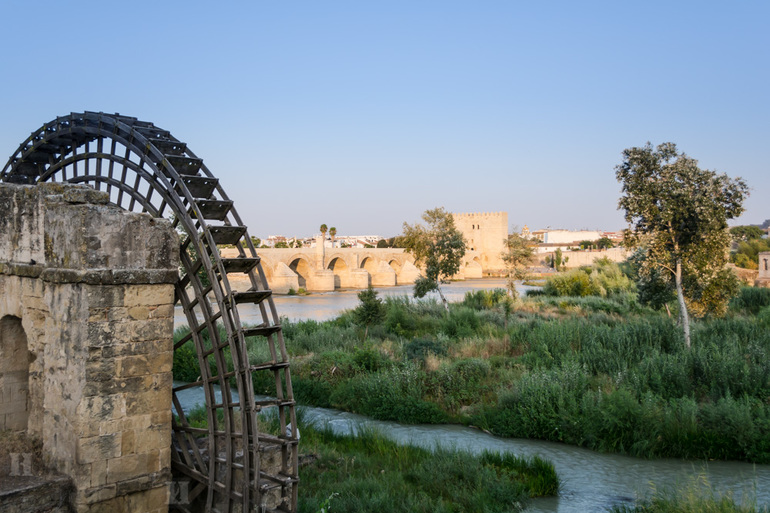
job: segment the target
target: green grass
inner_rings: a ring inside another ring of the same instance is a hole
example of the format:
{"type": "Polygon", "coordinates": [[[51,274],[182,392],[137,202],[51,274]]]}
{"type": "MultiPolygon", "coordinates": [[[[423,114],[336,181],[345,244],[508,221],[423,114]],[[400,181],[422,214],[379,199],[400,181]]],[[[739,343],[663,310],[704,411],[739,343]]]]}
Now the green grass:
{"type": "Polygon", "coordinates": [[[352,436],[337,435],[326,429],[301,426],[301,451],[314,453],[319,459],[300,470],[299,511],[316,512],[330,496],[329,506],[333,512],[505,512],[522,510],[530,496],[552,495],[558,492],[559,482],[552,465],[539,458],[526,459],[507,454],[486,453],[478,457],[465,452],[438,448],[430,450],[395,443],[375,431],[363,430],[352,436]]]}
{"type": "Polygon", "coordinates": [[[635,506],[617,506],[612,509],[612,513],[751,513],[766,513],[770,510],[766,507],[758,508],[750,498],[737,503],[731,494],[719,494],[714,491],[704,477],[700,477],[683,486],[655,491],[651,497],[640,501],[635,506]]]}

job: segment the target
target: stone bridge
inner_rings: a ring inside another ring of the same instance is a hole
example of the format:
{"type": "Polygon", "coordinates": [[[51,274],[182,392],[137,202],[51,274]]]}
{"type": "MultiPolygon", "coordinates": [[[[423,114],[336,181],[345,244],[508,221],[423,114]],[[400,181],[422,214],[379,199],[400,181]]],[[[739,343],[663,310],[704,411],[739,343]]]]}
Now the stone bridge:
{"type": "MultiPolygon", "coordinates": [[[[292,289],[297,291],[301,288],[312,292],[332,291],[336,289],[363,289],[369,286],[380,287],[413,284],[421,272],[414,264],[414,257],[401,248],[331,248],[323,246],[321,238],[317,237],[315,248],[262,248],[258,250],[262,267],[274,293],[285,294],[292,289]]],[[[451,279],[479,278],[483,276],[488,258],[480,251],[467,251],[460,272],[451,279]]],[[[229,275],[229,279],[236,288],[248,288],[249,283],[237,275],[229,275]]],[[[222,258],[235,257],[238,253],[236,248],[226,248],[221,250],[222,258]]]]}
{"type": "MultiPolygon", "coordinates": [[[[311,248],[263,248],[258,250],[262,267],[273,291],[277,293],[287,293],[291,289],[297,291],[302,288],[308,291],[332,291],[336,289],[362,289],[371,286],[379,287],[412,284],[421,273],[414,263],[414,257],[403,249],[387,248],[329,248],[322,245],[319,237],[316,246],[311,248]]],[[[240,280],[237,275],[228,276],[235,287],[249,285],[246,281],[240,280]]],[[[222,249],[222,257],[237,256],[237,249],[222,249]]]]}

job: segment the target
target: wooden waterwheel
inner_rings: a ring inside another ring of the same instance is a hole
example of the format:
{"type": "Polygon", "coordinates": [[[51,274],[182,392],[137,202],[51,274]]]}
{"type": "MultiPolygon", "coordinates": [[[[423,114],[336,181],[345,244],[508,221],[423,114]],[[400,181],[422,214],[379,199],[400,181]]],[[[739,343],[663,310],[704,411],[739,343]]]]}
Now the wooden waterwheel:
{"type": "Polygon", "coordinates": [[[23,141],[0,173],[0,181],[24,184],[53,181],[88,184],[109,194],[111,203],[131,211],[145,212],[156,217],[173,218],[174,225],[183,233],[180,250],[182,273],[176,288],[176,302],[183,308],[191,333],[174,344],[175,351],[192,342],[196,350],[201,375],[196,382],[173,386],[174,416],[171,458],[175,479],[185,479],[189,485],[183,501],[172,501],[171,509],[222,513],[260,511],[296,511],[297,496],[297,439],[295,410],[288,359],[274,302],[252,240],[218,180],[186,144],[152,123],[116,114],[84,112],[56,118],[42,126],[23,141]],[[203,429],[190,426],[176,394],[192,387],[203,387],[209,427],[203,429]],[[257,412],[272,405],[277,408],[280,427],[277,436],[258,431],[257,412]],[[252,373],[269,373],[274,388],[269,399],[255,401],[252,373]],[[239,315],[239,305],[256,304],[261,314],[262,324],[244,328],[239,315]],[[265,344],[271,357],[264,362],[250,362],[246,344],[265,344]],[[247,274],[250,286],[246,292],[233,291],[227,273],[247,274]],[[234,245],[240,254],[235,258],[221,258],[219,248],[223,245],[234,245]]]}

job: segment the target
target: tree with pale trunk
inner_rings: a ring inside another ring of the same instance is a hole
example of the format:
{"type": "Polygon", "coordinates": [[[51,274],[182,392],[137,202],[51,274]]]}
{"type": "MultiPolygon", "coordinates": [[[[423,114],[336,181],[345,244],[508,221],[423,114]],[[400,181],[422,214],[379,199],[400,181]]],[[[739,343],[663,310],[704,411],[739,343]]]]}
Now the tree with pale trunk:
{"type": "Polygon", "coordinates": [[[516,233],[509,235],[505,242],[505,250],[502,252],[501,257],[506,267],[507,289],[512,300],[517,301],[520,298],[515,286],[517,281],[523,281],[529,278],[529,274],[528,269],[532,262],[536,245],[534,241],[525,238],[516,233]]]}
{"type": "Polygon", "coordinates": [[[700,169],[696,160],[678,152],[675,143],[664,143],[654,148],[648,143],[643,147],[624,149],[622,165],[616,166],[616,178],[622,185],[622,195],[619,201],[619,208],[625,210],[625,219],[631,226],[626,232],[626,245],[643,249],[644,255],[640,262],[640,275],[657,275],[675,290],[679,309],[679,321],[682,326],[686,345],[690,347],[690,309],[698,315],[710,313],[719,315],[725,311],[730,295],[737,291],[733,274],[726,266],[731,237],[726,222],[743,213],[743,202],[748,193],[748,187],[741,178],[731,179],[727,175],[700,169]]]}
{"type": "Polygon", "coordinates": [[[415,257],[415,266],[424,266],[425,272],[415,281],[414,296],[419,298],[434,290],[438,292],[445,310],[449,311],[448,303],[441,289],[440,284],[447,283],[447,279],[459,272],[462,260],[466,250],[466,245],[462,234],[455,226],[453,216],[442,208],[428,210],[422,215],[425,225],[418,224],[412,225],[404,223],[403,227],[404,233],[401,239],[404,248],[415,257]]]}

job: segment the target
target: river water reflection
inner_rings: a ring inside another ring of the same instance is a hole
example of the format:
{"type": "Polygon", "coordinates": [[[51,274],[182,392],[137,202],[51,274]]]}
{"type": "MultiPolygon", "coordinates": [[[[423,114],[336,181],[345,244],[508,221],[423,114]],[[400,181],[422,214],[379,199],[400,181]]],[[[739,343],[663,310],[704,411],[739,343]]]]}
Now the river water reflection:
{"type": "MultiPolygon", "coordinates": [[[[454,425],[403,425],[392,422],[377,421],[355,414],[320,408],[304,407],[305,419],[318,425],[327,425],[337,432],[354,433],[363,427],[374,428],[401,443],[409,443],[430,448],[439,445],[475,452],[486,450],[509,451],[519,455],[539,455],[553,462],[563,484],[559,497],[532,500],[528,512],[571,513],[609,510],[613,505],[632,502],[636,497],[648,495],[652,489],[686,486],[699,476],[703,477],[714,491],[721,493],[729,492],[740,502],[745,496],[754,498],[759,506],[770,506],[770,465],[756,465],[738,462],[705,462],[668,459],[662,460],[645,460],[610,454],[603,454],[563,444],[531,440],[498,438],[475,429],[454,425]]],[[[320,321],[330,319],[358,304],[357,290],[296,296],[275,296],[275,303],[279,315],[293,320],[312,319],[320,321]]],[[[451,283],[443,289],[449,301],[461,301],[467,291],[505,286],[504,279],[483,279],[451,283]]],[[[203,401],[202,389],[189,389],[180,399],[185,410],[203,401]]],[[[411,285],[378,289],[381,297],[411,295],[411,285]]],[[[238,308],[244,323],[261,323],[258,310],[238,308]]],[[[176,325],[186,324],[183,313],[177,309],[176,325]]]]}

